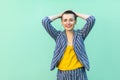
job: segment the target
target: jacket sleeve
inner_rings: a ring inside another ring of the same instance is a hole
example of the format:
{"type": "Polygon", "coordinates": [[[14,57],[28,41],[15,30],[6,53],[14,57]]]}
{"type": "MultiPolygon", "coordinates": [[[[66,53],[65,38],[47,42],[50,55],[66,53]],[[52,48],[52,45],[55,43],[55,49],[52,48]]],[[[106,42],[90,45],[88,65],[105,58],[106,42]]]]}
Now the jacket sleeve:
{"type": "Polygon", "coordinates": [[[87,21],[83,28],[80,30],[78,30],[80,34],[81,34],[83,39],[85,40],[85,39],[91,30],[94,25],[95,21],[95,17],[94,16],[90,16],[85,20],[87,21]]]}
{"type": "Polygon", "coordinates": [[[51,24],[52,21],[48,18],[50,17],[46,17],[42,19],[42,24],[47,32],[48,32],[51,37],[56,41],[56,39],[58,35],[60,32],[61,31],[57,31],[51,24]]]}

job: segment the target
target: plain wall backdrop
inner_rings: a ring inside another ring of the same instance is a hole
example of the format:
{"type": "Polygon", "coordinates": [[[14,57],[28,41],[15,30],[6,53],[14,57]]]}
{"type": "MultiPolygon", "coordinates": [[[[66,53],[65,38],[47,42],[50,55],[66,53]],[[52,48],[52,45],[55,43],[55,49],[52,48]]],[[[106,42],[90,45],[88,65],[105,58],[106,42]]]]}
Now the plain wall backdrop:
{"type": "MultiPolygon", "coordinates": [[[[119,6],[120,1],[118,0],[1,0],[0,3],[0,80],[56,80],[56,75],[57,69],[53,70],[55,71],[50,71],[50,66],[55,46],[55,42],[54,41],[48,34],[43,27],[41,23],[42,18],[46,16],[53,15],[61,13],[66,10],[70,9],[76,12],[77,12],[94,15],[96,19],[96,22],[93,28],[90,33],[87,37],[85,41],[86,51],[88,55],[90,62],[90,67],[91,65],[90,71],[87,72],[88,78],[90,80],[120,80],[120,75],[119,77],[120,69],[120,37],[119,38],[120,32],[120,19],[119,21],[120,15],[120,9],[119,11],[120,5],[119,6]]],[[[64,30],[61,24],[60,19],[58,19],[52,23],[56,29],[64,30]]],[[[78,18],[78,21],[76,27],[75,25],[75,29],[82,28],[85,23],[85,21],[83,20],[78,18]]]]}

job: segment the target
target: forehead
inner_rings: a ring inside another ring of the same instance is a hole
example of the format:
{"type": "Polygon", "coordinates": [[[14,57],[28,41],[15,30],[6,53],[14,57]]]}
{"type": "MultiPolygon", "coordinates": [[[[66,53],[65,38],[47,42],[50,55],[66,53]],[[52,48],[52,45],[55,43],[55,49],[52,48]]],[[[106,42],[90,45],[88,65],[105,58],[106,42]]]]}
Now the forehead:
{"type": "Polygon", "coordinates": [[[73,18],[74,20],[74,17],[75,19],[74,14],[63,14],[62,18],[65,19],[73,18]]]}

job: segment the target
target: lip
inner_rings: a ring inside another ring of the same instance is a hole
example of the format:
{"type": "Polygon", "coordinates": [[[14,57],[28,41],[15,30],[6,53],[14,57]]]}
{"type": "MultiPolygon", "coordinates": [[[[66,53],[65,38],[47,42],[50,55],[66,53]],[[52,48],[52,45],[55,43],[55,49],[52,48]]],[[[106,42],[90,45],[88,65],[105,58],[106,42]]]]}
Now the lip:
{"type": "Polygon", "coordinates": [[[64,27],[68,28],[71,28],[73,26],[69,25],[64,27]]]}

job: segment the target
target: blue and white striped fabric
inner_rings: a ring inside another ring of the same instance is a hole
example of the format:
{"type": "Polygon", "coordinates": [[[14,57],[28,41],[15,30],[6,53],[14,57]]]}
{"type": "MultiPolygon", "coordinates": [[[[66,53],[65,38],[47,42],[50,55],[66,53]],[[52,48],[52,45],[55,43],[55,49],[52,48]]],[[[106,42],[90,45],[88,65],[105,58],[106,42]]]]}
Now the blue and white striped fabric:
{"type": "Polygon", "coordinates": [[[64,70],[66,71],[58,70],[57,73],[57,80],[88,80],[87,75],[85,69],[86,68],[77,68],[79,69],[71,70],[64,70]]]}
{"type": "MultiPolygon", "coordinates": [[[[73,46],[78,59],[79,59],[79,60],[86,69],[89,70],[90,67],[89,64],[88,56],[87,56],[84,44],[84,41],[88,34],[92,28],[95,22],[95,20],[94,16],[91,16],[87,18],[86,21],[87,21],[86,23],[80,31],[80,29],[76,30],[74,30],[73,46]]],[[[62,57],[64,52],[67,45],[67,37],[65,31],[66,30],[62,31],[56,30],[51,24],[52,21],[48,18],[50,17],[46,17],[42,19],[42,23],[44,27],[51,37],[55,40],[56,44],[55,51],[54,49],[54,54],[52,59],[51,66],[50,70],[54,70],[54,69],[57,65],[59,61],[60,61],[62,57]]]]}

